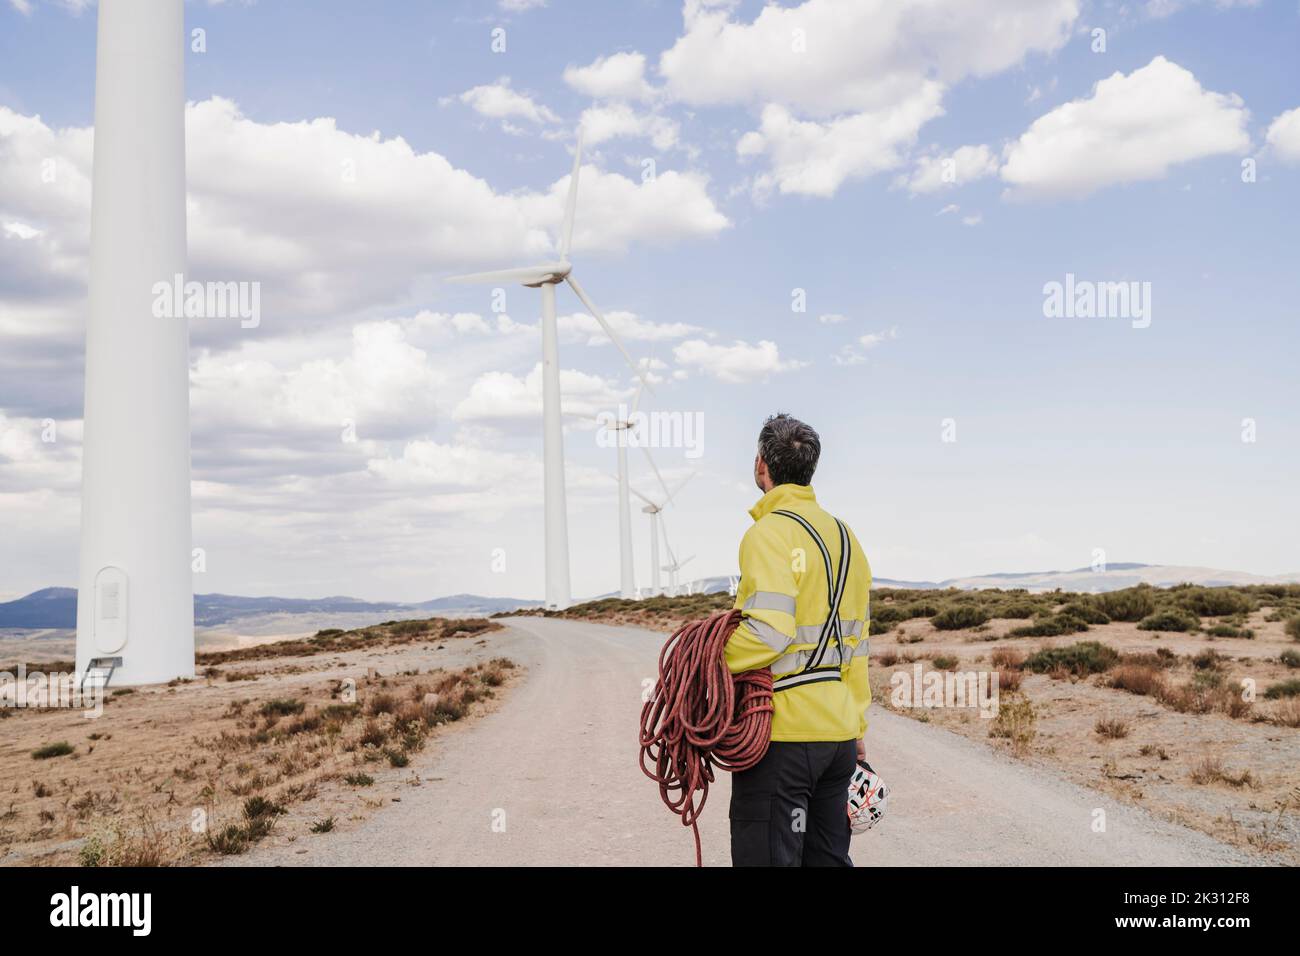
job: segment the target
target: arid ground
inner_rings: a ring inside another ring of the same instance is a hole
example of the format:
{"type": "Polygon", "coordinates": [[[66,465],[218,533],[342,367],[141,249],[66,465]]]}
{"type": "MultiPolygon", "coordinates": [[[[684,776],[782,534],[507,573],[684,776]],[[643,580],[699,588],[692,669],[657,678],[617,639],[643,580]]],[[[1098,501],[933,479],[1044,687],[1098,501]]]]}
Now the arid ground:
{"type": "Polygon", "coordinates": [[[326,836],[422,785],[412,759],[493,708],[519,674],[513,663],[495,656],[487,640],[498,627],[485,621],[437,620],[402,622],[231,652],[200,654],[197,679],[166,686],[112,689],[98,718],[76,709],[0,709],[0,864],[167,865],[242,853],[277,831],[326,836]]]}
{"type": "MultiPolygon", "coordinates": [[[[726,594],[683,598],[581,605],[561,614],[511,615],[488,621],[401,622],[205,656],[195,682],[118,693],[95,721],[67,711],[20,711],[0,720],[0,760],[8,800],[0,809],[0,849],[5,863],[218,863],[226,865],[690,864],[692,841],[635,763],[638,716],[663,641],[677,623],[729,604],[726,594]]],[[[874,592],[870,758],[894,790],[886,820],[852,846],[858,865],[1099,865],[1294,864],[1300,862],[1300,744],[1295,593],[1228,589],[1137,589],[1117,597],[1001,592],[874,592]],[[997,699],[944,699],[943,686],[988,690],[997,676],[997,699]]],[[[720,772],[701,825],[707,864],[726,864],[728,776],[720,772]]]]}

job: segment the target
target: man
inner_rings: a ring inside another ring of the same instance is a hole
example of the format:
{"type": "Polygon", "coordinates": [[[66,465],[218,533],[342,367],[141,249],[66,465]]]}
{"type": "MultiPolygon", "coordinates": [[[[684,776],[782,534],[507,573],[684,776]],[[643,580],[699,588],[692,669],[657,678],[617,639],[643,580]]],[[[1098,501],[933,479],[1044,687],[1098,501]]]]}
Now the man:
{"type": "Polygon", "coordinates": [[[820,439],[814,429],[782,412],[767,419],[759,436],[753,476],[763,496],[750,512],[754,522],[740,545],[740,578],[734,606],[745,615],[726,645],[726,660],[733,673],[770,666],[774,678],[772,742],[764,758],[754,768],[733,775],[730,813],[733,865],[850,866],[847,790],[858,759],[865,759],[866,710],[871,700],[867,669],[870,567],[853,532],[818,505],[811,484],[820,454],[820,439]]]}

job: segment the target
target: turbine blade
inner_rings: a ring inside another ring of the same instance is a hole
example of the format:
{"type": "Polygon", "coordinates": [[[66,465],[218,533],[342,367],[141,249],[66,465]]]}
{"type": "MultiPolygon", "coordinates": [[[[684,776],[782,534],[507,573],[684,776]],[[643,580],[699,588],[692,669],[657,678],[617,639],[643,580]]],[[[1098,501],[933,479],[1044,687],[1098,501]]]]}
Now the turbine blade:
{"type": "MultiPolygon", "coordinates": [[[[630,486],[629,487],[630,492],[635,495],[647,504],[654,508],[660,507],[657,503],[653,501],[645,495],[630,486]]],[[[618,479],[616,476],[615,478],[616,482],[618,479]]]]}
{"type": "Polygon", "coordinates": [[[689,474],[678,484],[676,488],[669,496],[671,498],[676,496],[697,473],[693,471],[689,474]]]}
{"type": "Polygon", "coordinates": [[[672,493],[668,488],[651,455],[646,445],[637,445],[641,450],[659,482],[660,486],[663,490],[665,495],[665,505],[672,500],[672,493]]]}
{"type": "Polygon", "coordinates": [[[563,269],[557,264],[545,263],[540,265],[459,275],[445,278],[445,281],[452,283],[520,283],[525,285],[538,284],[553,276],[563,269]]]}
{"type": "Polygon", "coordinates": [[[695,555],[690,555],[684,559],[680,562],[679,567],[683,566],[687,564],[694,559],[695,555]]]}
{"type": "Polygon", "coordinates": [[[572,273],[565,278],[589,312],[597,321],[645,387],[653,394],[654,390],[641,369],[631,356],[606,319],[587,295],[572,273]]]}
{"type": "Polygon", "coordinates": [[[571,244],[576,208],[578,184],[583,142],[583,129],[580,124],[578,129],[574,160],[568,191],[562,228],[560,248],[560,256],[561,260],[567,260],[571,244]]]}
{"type": "Polygon", "coordinates": [[[674,570],[678,566],[678,562],[670,544],[665,520],[662,512],[659,518],[660,526],[663,536],[664,542],[669,558],[670,563],[674,566],[674,570]]]}
{"type": "Polygon", "coordinates": [[[644,382],[640,382],[637,389],[631,409],[631,415],[635,415],[637,413],[645,386],[644,382]]]}

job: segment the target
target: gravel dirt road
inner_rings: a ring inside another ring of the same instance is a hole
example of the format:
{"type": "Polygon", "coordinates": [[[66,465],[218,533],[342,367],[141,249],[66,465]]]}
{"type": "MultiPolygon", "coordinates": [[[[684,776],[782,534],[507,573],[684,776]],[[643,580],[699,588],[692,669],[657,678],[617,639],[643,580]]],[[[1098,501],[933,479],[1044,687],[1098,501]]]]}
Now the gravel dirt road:
{"type": "MultiPolygon", "coordinates": [[[[653,680],[663,635],[635,629],[521,616],[492,637],[492,650],[528,666],[528,674],[494,713],[438,742],[411,765],[425,782],[350,829],[260,849],[222,862],[230,865],[694,865],[692,835],[661,803],[656,787],[637,766],[636,734],[644,687],[653,680]]],[[[1158,819],[945,730],[874,708],[867,740],[871,761],[894,788],[887,817],[876,830],[853,839],[856,865],[1030,865],[1166,866],[1244,864],[1251,858],[1200,833],[1158,819]],[[1097,809],[1106,811],[1105,833],[1092,829],[1097,809]]],[[[724,771],[711,791],[701,827],[705,865],[729,865],[727,806],[730,781],[724,771]]]]}

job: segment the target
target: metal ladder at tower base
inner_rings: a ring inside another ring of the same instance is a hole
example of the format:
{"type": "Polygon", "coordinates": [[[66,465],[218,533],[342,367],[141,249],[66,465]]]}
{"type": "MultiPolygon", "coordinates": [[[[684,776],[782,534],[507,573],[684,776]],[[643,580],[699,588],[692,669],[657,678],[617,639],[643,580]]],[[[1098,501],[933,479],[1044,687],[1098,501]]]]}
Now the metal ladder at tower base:
{"type": "Polygon", "coordinates": [[[81,683],[81,691],[103,690],[108,686],[115,668],[122,665],[122,657],[102,657],[91,659],[81,683]]]}

